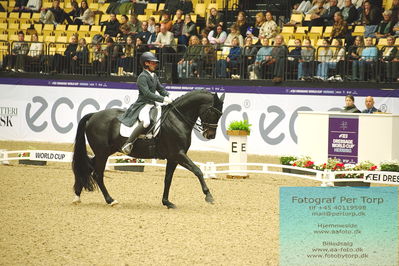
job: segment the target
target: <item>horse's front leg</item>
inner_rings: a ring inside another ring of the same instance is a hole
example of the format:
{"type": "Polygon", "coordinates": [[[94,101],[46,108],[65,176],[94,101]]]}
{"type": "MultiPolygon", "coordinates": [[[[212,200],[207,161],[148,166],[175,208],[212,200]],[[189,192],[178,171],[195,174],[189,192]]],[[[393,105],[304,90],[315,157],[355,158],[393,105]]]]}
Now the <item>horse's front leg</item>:
{"type": "Polygon", "coordinates": [[[204,179],[203,174],[199,167],[195,165],[192,161],[185,153],[180,153],[178,159],[178,163],[193,173],[198,177],[203,192],[206,196],[205,198],[206,202],[211,203],[215,202],[214,201],[213,197],[210,192],[208,188],[204,179]]]}
{"type": "Polygon", "coordinates": [[[173,203],[169,201],[169,192],[173,175],[175,170],[177,166],[177,163],[173,161],[168,160],[167,163],[165,175],[164,184],[164,190],[162,200],[163,205],[167,206],[167,208],[176,208],[176,207],[173,203]]]}

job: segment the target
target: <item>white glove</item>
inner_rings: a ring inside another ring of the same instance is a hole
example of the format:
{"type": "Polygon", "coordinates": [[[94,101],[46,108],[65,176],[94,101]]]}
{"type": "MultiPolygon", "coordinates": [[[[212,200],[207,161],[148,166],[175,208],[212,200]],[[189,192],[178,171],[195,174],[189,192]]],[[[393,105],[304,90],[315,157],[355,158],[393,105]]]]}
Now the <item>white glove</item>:
{"type": "Polygon", "coordinates": [[[173,100],[167,96],[165,96],[163,102],[165,104],[169,104],[173,102],[173,100]]]}

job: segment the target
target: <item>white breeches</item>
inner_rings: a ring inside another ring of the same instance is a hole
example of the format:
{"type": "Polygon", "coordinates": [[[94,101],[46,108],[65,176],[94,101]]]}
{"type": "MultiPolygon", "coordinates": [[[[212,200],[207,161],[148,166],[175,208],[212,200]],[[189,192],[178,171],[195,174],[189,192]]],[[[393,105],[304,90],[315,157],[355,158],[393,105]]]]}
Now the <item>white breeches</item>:
{"type": "Polygon", "coordinates": [[[150,125],[150,112],[151,108],[155,105],[147,104],[141,109],[138,119],[143,122],[143,127],[146,128],[150,125]]]}

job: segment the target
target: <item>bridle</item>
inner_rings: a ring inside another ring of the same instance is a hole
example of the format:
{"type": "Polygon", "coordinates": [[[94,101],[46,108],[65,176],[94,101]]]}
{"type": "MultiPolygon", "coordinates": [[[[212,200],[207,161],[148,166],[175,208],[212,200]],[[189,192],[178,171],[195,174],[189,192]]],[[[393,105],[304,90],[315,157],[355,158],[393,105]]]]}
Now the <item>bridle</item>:
{"type": "Polygon", "coordinates": [[[201,131],[205,132],[212,128],[217,128],[218,124],[204,122],[204,117],[206,117],[210,115],[210,113],[215,113],[219,118],[222,114],[222,112],[213,106],[208,107],[208,108],[199,114],[199,118],[201,119],[201,124],[196,121],[190,121],[192,120],[186,118],[176,107],[173,103],[169,105],[173,108],[173,109],[180,117],[186,124],[190,125],[194,124],[193,130],[194,129],[201,133],[201,131]]]}

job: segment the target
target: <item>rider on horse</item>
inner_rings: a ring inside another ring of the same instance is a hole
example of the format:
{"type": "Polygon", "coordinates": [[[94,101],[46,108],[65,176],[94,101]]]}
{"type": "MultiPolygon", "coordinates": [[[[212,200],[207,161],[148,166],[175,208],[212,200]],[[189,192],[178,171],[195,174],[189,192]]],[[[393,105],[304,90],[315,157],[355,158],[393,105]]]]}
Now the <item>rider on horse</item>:
{"type": "Polygon", "coordinates": [[[159,61],[152,52],[144,52],[140,58],[140,62],[144,69],[137,79],[137,85],[139,89],[139,95],[137,101],[131,105],[123,115],[119,119],[123,124],[130,127],[134,125],[137,120],[137,125],[128,139],[121,149],[123,153],[130,154],[132,150],[134,142],[140,134],[142,134],[146,128],[150,125],[150,111],[153,106],[155,106],[155,102],[167,104],[171,103],[172,99],[168,97],[170,95],[161,84],[157,75],[153,72],[156,70],[159,61]],[[156,94],[157,91],[160,95],[156,94]]]}

